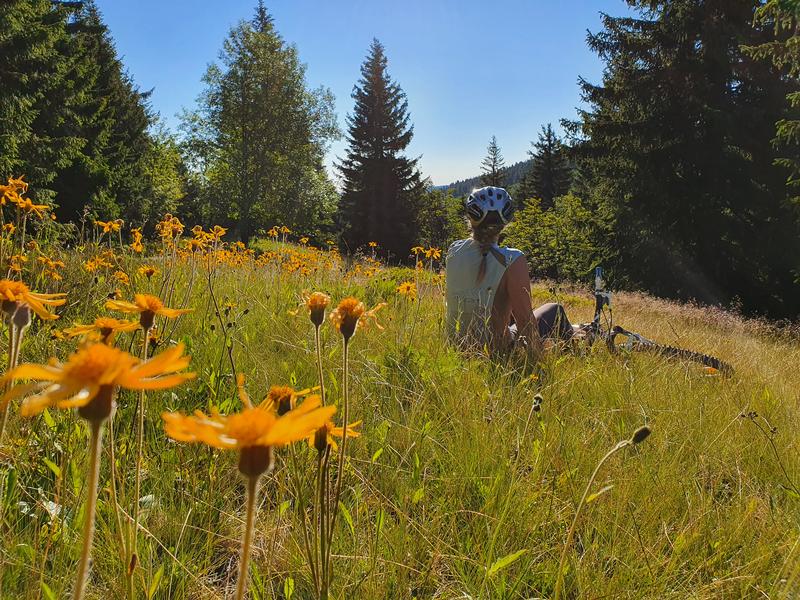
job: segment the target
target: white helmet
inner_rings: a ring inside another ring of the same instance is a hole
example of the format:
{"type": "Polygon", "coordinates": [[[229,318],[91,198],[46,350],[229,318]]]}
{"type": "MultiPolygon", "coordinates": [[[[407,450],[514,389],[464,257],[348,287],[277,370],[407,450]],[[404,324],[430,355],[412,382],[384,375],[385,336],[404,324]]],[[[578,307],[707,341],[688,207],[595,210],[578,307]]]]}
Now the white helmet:
{"type": "Polygon", "coordinates": [[[499,218],[500,222],[504,225],[511,221],[514,211],[513,201],[508,193],[504,188],[491,186],[487,186],[479,189],[473,189],[466,202],[467,215],[474,226],[482,223],[490,212],[496,212],[499,218]]]}

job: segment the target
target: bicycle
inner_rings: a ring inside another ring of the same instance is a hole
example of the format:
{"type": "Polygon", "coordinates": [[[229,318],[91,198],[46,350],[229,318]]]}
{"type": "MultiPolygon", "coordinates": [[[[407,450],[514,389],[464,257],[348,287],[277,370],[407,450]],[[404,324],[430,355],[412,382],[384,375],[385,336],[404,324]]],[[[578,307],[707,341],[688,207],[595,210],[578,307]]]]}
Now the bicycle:
{"type": "Polygon", "coordinates": [[[614,324],[613,320],[612,299],[612,293],[605,288],[602,267],[595,267],[595,311],[593,321],[579,325],[577,329],[585,331],[590,348],[597,340],[605,343],[611,353],[627,352],[649,352],[672,359],[684,360],[699,363],[721,373],[726,376],[731,376],[735,370],[731,365],[714,356],[694,351],[658,343],[639,334],[614,324]],[[620,335],[625,339],[620,341],[620,335]]]}

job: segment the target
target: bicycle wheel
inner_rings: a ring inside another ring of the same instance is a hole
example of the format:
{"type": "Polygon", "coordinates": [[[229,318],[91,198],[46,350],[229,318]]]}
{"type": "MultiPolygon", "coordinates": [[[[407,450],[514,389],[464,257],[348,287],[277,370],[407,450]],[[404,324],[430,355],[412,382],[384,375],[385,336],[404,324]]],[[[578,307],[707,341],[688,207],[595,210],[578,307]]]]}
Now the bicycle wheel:
{"type": "Polygon", "coordinates": [[[671,359],[680,360],[698,363],[715,370],[726,376],[731,376],[734,372],[733,366],[714,356],[682,348],[660,344],[642,337],[638,334],[628,331],[616,325],[609,337],[609,348],[615,352],[621,348],[631,351],[652,353],[671,359]],[[622,344],[617,344],[616,340],[617,336],[626,336],[626,341],[622,344]]]}

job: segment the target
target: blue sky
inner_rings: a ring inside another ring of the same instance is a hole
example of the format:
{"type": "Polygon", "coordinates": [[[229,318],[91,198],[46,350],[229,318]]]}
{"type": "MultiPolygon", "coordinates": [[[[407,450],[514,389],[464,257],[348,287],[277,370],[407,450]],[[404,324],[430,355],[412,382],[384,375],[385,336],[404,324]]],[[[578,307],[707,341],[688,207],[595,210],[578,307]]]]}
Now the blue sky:
{"type": "MultiPolygon", "coordinates": [[[[284,40],[296,45],[306,66],[309,85],[329,87],[335,95],[340,124],[344,130],[345,115],[352,110],[351,92],[372,37],[378,37],[387,49],[390,74],[407,93],[415,134],[408,154],[421,157],[421,170],[438,185],[477,174],[490,136],[496,135],[508,165],[524,158],[541,125],[574,115],[579,102],[578,75],[597,82],[602,74],[602,63],[585,45],[586,30],[600,30],[600,10],[613,15],[628,13],[623,0],[275,0],[265,2],[284,40]]],[[[241,19],[251,17],[257,0],[96,0],[127,69],[142,89],[153,89],[152,104],[170,128],[176,129],[181,108],[191,108],[202,87],[200,80],[209,62],[215,61],[229,28],[241,19]]],[[[328,164],[344,153],[345,141],[332,144],[328,164]]]]}

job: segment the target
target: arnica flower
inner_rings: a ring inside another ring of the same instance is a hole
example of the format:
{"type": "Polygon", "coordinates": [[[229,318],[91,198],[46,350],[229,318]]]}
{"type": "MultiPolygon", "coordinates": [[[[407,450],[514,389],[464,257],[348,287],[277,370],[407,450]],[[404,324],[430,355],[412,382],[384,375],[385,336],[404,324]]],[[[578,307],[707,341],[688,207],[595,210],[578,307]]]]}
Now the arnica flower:
{"type": "Polygon", "coordinates": [[[103,233],[108,233],[119,232],[123,223],[125,223],[120,219],[115,220],[111,220],[106,222],[100,221],[95,221],[94,225],[102,229],[103,233]]]}
{"type": "Polygon", "coordinates": [[[131,332],[137,330],[141,325],[136,321],[119,320],[111,317],[97,317],[93,323],[84,325],[76,323],[73,327],[65,329],[64,333],[69,337],[85,336],[95,332],[99,333],[103,342],[107,344],[112,344],[117,333],[124,332],[131,332]]]}
{"type": "Polygon", "coordinates": [[[415,283],[410,281],[401,283],[398,287],[397,292],[401,295],[406,297],[410,300],[415,300],[417,297],[417,288],[415,283]]]}
{"type": "Polygon", "coordinates": [[[414,255],[418,255],[425,252],[425,248],[421,246],[416,246],[411,249],[411,251],[414,255]]]}
{"type": "Polygon", "coordinates": [[[321,326],[324,321],[324,314],[326,309],[330,303],[330,296],[322,292],[317,291],[310,294],[306,300],[305,304],[309,311],[310,319],[315,326],[317,327],[321,326]]]}
{"type": "Polygon", "coordinates": [[[162,414],[167,435],[177,441],[186,442],[201,442],[215,448],[239,450],[239,470],[245,477],[257,477],[272,468],[272,447],[280,447],[306,438],[329,420],[336,410],[335,406],[320,407],[320,396],[310,396],[296,408],[281,416],[276,414],[270,401],[266,400],[258,406],[253,406],[243,388],[243,379],[240,375],[238,379],[239,392],[245,406],[241,412],[227,416],[214,412],[208,416],[198,410],[191,416],[167,412],[162,414]]]}
{"type": "Polygon", "coordinates": [[[4,313],[10,317],[22,305],[26,305],[42,319],[47,320],[57,319],[58,316],[50,312],[46,307],[54,307],[63,305],[66,301],[64,293],[52,294],[46,294],[31,292],[27,286],[19,281],[3,279],[0,283],[0,305],[4,313]]]}
{"type": "Polygon", "coordinates": [[[330,313],[330,318],[335,327],[342,335],[347,342],[355,333],[357,326],[362,325],[369,319],[373,319],[376,325],[380,330],[382,328],[376,319],[375,313],[387,304],[381,303],[367,312],[364,303],[353,297],[349,297],[342,300],[337,307],[330,313]]]}
{"type": "Polygon", "coordinates": [[[433,259],[437,260],[441,258],[442,251],[438,248],[433,247],[429,247],[425,252],[425,256],[429,259],[433,259]]]}
{"type": "Polygon", "coordinates": [[[135,228],[130,230],[133,237],[133,240],[131,244],[131,248],[134,252],[138,253],[142,253],[144,249],[142,242],[143,236],[141,228],[135,228]]]}
{"type": "Polygon", "coordinates": [[[114,278],[121,284],[126,286],[130,285],[130,279],[128,275],[124,271],[119,270],[114,273],[114,278]]]}
{"type": "MultiPolygon", "coordinates": [[[[328,421],[307,438],[309,447],[314,448],[321,454],[329,447],[334,451],[338,450],[338,445],[334,438],[342,438],[344,434],[344,428],[338,427],[331,421],[328,421]]],[[[362,434],[354,429],[362,424],[360,420],[348,425],[346,429],[346,436],[349,438],[357,438],[362,434]]]]}
{"type": "MultiPolygon", "coordinates": [[[[269,391],[264,401],[266,407],[275,410],[279,417],[294,409],[297,398],[301,398],[317,390],[309,388],[300,391],[296,391],[292,388],[288,386],[272,386],[269,391]]],[[[245,399],[242,395],[244,392],[243,387],[239,385],[240,397],[245,405],[249,404],[249,398],[245,399]]]]}
{"type": "Polygon", "coordinates": [[[49,365],[33,364],[22,364],[0,378],[2,382],[23,379],[31,379],[37,382],[18,385],[10,389],[0,400],[0,406],[19,397],[28,397],[22,402],[21,411],[22,416],[34,415],[53,405],[59,408],[77,408],[81,417],[90,421],[103,421],[112,413],[115,387],[135,390],[150,389],[167,389],[178,385],[194,377],[193,373],[178,373],[188,366],[190,358],[182,355],[184,346],[180,344],[144,362],[124,351],[101,343],[96,343],[82,348],[69,357],[66,363],[61,364],[54,360],[49,365]]]}
{"type": "Polygon", "coordinates": [[[149,265],[144,265],[140,267],[137,270],[140,275],[144,275],[149,279],[151,278],[159,272],[157,268],[149,265]]]}
{"type": "Polygon", "coordinates": [[[31,200],[26,198],[22,200],[18,203],[18,207],[27,214],[33,213],[38,217],[42,219],[44,218],[44,211],[49,210],[50,207],[47,205],[40,205],[34,204],[31,200]]]}
{"type": "Polygon", "coordinates": [[[140,314],[140,324],[143,329],[148,330],[153,326],[155,316],[163,316],[169,318],[174,318],[192,311],[189,309],[176,309],[165,307],[163,303],[158,297],[145,294],[135,294],[133,303],[122,300],[108,300],[105,305],[106,308],[130,314],[140,314]]]}

